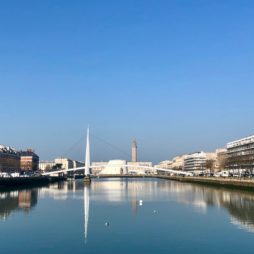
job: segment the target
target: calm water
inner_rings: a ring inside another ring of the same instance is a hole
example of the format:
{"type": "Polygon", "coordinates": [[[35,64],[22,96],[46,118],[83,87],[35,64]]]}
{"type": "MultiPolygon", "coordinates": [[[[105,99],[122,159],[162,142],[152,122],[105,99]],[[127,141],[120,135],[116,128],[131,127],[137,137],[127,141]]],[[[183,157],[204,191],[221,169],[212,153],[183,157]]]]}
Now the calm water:
{"type": "Polygon", "coordinates": [[[254,227],[254,193],[239,191],[219,189],[184,183],[153,179],[106,179],[93,181],[90,187],[84,187],[83,181],[69,182],[52,185],[48,187],[0,193],[0,253],[103,253],[231,253],[253,253],[254,227]],[[139,202],[143,199],[143,204],[139,202]],[[105,225],[107,221],[109,225],[105,225]]]}

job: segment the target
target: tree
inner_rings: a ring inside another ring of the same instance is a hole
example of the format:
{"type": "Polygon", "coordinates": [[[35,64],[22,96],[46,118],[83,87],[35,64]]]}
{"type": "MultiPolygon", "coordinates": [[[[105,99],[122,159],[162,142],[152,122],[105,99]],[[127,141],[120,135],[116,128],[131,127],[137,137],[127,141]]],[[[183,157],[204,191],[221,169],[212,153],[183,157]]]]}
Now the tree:
{"type": "Polygon", "coordinates": [[[45,167],[45,171],[47,171],[51,170],[51,166],[49,165],[48,165],[45,167]]]}
{"type": "Polygon", "coordinates": [[[215,165],[215,160],[209,159],[211,160],[207,160],[206,163],[206,169],[210,170],[211,171],[209,172],[214,171],[215,165]]]}

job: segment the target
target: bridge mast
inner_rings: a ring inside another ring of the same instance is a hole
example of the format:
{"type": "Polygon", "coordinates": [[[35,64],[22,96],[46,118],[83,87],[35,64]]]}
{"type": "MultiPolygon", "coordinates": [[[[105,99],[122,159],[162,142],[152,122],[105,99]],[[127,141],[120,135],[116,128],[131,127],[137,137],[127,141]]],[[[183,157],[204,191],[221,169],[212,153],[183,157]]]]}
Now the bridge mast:
{"type": "Polygon", "coordinates": [[[86,146],[86,150],[85,165],[84,175],[85,177],[90,175],[90,143],[89,128],[87,128],[87,133],[86,146]]]}

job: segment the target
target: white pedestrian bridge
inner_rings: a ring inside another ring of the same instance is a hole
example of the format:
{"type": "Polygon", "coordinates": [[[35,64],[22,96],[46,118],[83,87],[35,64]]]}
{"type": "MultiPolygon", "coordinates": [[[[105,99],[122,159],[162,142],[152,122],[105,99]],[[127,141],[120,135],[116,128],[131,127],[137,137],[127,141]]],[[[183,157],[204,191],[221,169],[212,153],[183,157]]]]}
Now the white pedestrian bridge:
{"type": "MultiPolygon", "coordinates": [[[[133,169],[131,168],[140,169],[148,170],[156,174],[159,172],[163,172],[171,174],[179,175],[192,176],[192,173],[183,171],[180,171],[167,169],[155,167],[142,166],[132,165],[127,165],[129,164],[123,165],[124,164],[118,165],[117,164],[113,166],[115,167],[133,169]]],[[[48,176],[57,174],[61,174],[71,172],[79,171],[83,170],[86,171],[86,166],[84,167],[80,167],[76,168],[66,169],[54,171],[44,173],[41,175],[48,176]]],[[[90,175],[90,171],[91,169],[102,168],[108,167],[108,163],[104,165],[94,166],[90,166],[89,169],[89,174],[84,174],[86,175],[90,175]]],[[[126,174],[119,174],[119,176],[123,176],[126,174]]]]}
{"type": "MultiPolygon", "coordinates": [[[[90,144],[89,129],[88,127],[87,131],[86,152],[85,165],[84,167],[80,167],[68,169],[64,169],[48,172],[43,173],[42,175],[44,176],[48,176],[57,174],[61,174],[70,172],[74,172],[84,170],[84,176],[90,176],[91,172],[92,169],[101,168],[105,168],[111,166],[108,164],[95,166],[91,166],[90,159],[90,144]]],[[[149,171],[153,173],[153,174],[157,174],[159,172],[163,172],[177,175],[192,176],[191,172],[180,171],[176,170],[167,169],[155,167],[143,166],[139,165],[119,164],[120,165],[114,164],[113,167],[118,167],[122,169],[141,169],[149,171]]],[[[123,177],[127,174],[119,174],[119,177],[123,177]]]]}

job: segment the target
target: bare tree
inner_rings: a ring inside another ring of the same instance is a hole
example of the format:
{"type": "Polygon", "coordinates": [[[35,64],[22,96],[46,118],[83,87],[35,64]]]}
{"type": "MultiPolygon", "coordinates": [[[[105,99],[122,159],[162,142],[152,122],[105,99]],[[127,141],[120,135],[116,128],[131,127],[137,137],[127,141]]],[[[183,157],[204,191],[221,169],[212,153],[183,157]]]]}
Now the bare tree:
{"type": "Polygon", "coordinates": [[[210,170],[210,172],[214,171],[215,165],[215,160],[209,159],[211,160],[207,160],[206,163],[206,169],[210,170]]]}

